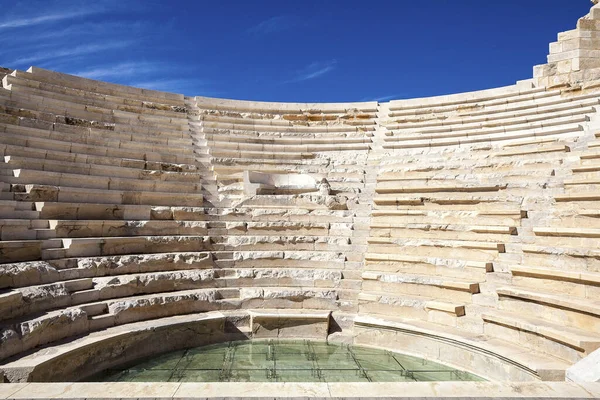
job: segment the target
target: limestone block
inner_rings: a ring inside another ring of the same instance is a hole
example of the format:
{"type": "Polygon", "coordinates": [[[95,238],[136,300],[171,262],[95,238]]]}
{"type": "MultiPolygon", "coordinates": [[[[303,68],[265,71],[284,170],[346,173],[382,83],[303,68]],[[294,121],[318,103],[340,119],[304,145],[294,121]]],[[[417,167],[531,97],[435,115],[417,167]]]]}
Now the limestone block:
{"type": "Polygon", "coordinates": [[[259,251],[257,252],[234,252],[233,259],[237,261],[250,260],[265,260],[263,259],[272,260],[278,260],[284,258],[284,251],[259,251]]]}
{"type": "Polygon", "coordinates": [[[35,260],[40,259],[42,250],[42,242],[38,240],[31,240],[27,241],[4,241],[0,242],[0,263],[6,263],[35,260]]]}
{"type": "Polygon", "coordinates": [[[178,314],[185,314],[195,312],[202,312],[215,310],[219,308],[217,301],[219,296],[217,290],[196,290],[194,291],[186,291],[149,296],[141,296],[129,299],[107,301],[108,309],[109,313],[115,315],[115,320],[117,324],[124,324],[129,322],[162,317],[178,314]]]}
{"type": "Polygon", "coordinates": [[[171,253],[136,255],[129,255],[105,257],[83,258],[76,259],[76,266],[79,271],[87,276],[105,276],[149,272],[155,272],[169,270],[181,270],[203,268],[208,268],[212,267],[212,254],[204,252],[197,253],[171,253]]]}
{"type": "Polygon", "coordinates": [[[3,265],[0,271],[0,288],[6,288],[28,286],[41,284],[54,281],[59,278],[59,271],[47,262],[43,261],[35,261],[29,262],[7,264],[3,265]]]}
{"type": "Polygon", "coordinates": [[[75,335],[84,332],[87,328],[88,318],[86,313],[81,310],[75,309],[70,309],[56,312],[47,317],[42,317],[17,324],[12,332],[16,333],[10,333],[10,329],[4,331],[2,337],[3,341],[0,347],[0,359],[3,359],[26,349],[48,343],[61,338],[75,335]],[[15,342],[17,336],[21,339],[19,343],[15,342]]]}
{"type": "Polygon", "coordinates": [[[192,289],[207,287],[214,285],[215,274],[214,270],[184,270],[186,271],[168,272],[157,272],[150,274],[136,274],[113,277],[93,278],[94,290],[99,292],[99,299],[106,299],[129,296],[140,294],[192,289]]]}
{"type": "Polygon", "coordinates": [[[274,310],[262,310],[260,311],[250,311],[252,332],[253,338],[289,338],[302,337],[320,339],[322,340],[328,337],[330,312],[312,312],[303,310],[300,312],[293,312],[274,310]]]}

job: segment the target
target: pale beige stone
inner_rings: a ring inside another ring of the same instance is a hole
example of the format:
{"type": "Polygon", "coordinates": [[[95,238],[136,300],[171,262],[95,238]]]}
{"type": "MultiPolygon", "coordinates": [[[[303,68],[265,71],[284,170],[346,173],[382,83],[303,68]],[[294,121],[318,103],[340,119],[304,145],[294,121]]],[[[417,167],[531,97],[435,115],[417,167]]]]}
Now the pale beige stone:
{"type": "MultiPolygon", "coordinates": [[[[597,380],[592,367],[600,340],[600,288],[599,214],[595,202],[600,199],[598,97],[600,86],[600,13],[596,5],[572,30],[560,34],[549,50],[548,64],[534,67],[534,77],[506,87],[418,99],[354,103],[273,103],[184,96],[110,84],[36,68],[2,74],[3,96],[0,102],[0,150],[2,169],[0,192],[0,318],[4,324],[0,336],[0,362],[9,380],[61,379],[82,365],[90,372],[109,366],[112,332],[138,332],[118,343],[131,350],[154,323],[165,336],[171,329],[185,339],[186,318],[224,313],[198,345],[221,340],[255,337],[328,339],[405,351],[484,375],[493,381],[560,380],[571,373],[575,380],[597,380]]],[[[580,386],[497,386],[498,396],[585,394],[580,386]]],[[[404,389],[406,395],[464,394],[461,384],[423,384],[404,389]]],[[[212,395],[255,396],[244,386],[195,386],[212,395]]],[[[291,387],[298,396],[333,396],[333,389],[346,396],[342,386],[291,387]]],[[[374,385],[368,395],[387,396],[387,385],[374,385]]],[[[472,384],[471,394],[487,395],[485,384],[472,384]]],[[[91,388],[71,393],[86,397],[97,393],[91,388]]],[[[148,396],[167,397],[171,395],[149,389],[148,396]]],[[[182,384],[177,396],[191,394],[182,384]]],[[[352,397],[361,388],[347,390],[352,397]]]]}

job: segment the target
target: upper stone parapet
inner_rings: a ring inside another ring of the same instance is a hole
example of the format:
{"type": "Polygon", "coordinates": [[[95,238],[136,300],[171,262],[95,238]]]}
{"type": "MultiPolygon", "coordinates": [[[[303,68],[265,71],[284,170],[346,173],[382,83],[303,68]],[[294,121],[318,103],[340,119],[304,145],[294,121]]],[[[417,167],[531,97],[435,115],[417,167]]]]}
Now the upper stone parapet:
{"type": "Polygon", "coordinates": [[[600,7],[599,0],[592,0],[593,6],[587,15],[579,19],[576,29],[559,33],[557,42],[550,43],[550,50],[547,64],[534,66],[534,81],[537,86],[551,87],[577,85],[582,83],[600,79],[600,7]]]}

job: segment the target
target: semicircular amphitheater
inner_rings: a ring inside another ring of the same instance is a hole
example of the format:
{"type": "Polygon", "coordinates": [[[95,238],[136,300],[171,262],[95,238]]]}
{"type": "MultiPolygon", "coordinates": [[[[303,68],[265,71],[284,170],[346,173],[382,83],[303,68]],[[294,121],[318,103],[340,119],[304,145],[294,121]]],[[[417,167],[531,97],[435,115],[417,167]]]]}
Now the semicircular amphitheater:
{"type": "Polygon", "coordinates": [[[550,47],[549,64],[534,67],[534,78],[506,87],[452,95],[385,102],[308,104],[242,101],[180,95],[116,85],[40,69],[5,71],[0,92],[0,148],[3,154],[0,193],[0,369],[6,382],[76,381],[151,356],[211,344],[248,339],[300,339],[376,347],[426,359],[493,381],[600,381],[600,64],[600,6],[594,6],[573,30],[562,33],[550,47]]]}

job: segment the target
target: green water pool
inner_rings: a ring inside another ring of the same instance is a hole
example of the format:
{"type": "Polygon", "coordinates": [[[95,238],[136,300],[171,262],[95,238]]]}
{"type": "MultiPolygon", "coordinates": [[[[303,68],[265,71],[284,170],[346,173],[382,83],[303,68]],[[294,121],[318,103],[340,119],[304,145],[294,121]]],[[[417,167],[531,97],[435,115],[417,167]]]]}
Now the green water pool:
{"type": "Polygon", "coordinates": [[[270,340],[261,340],[228,342],[173,352],[149,359],[142,360],[125,368],[107,370],[91,380],[98,381],[127,382],[321,382],[403,382],[426,381],[479,381],[484,380],[473,374],[448,367],[428,360],[373,348],[308,340],[296,341],[270,340]]]}

